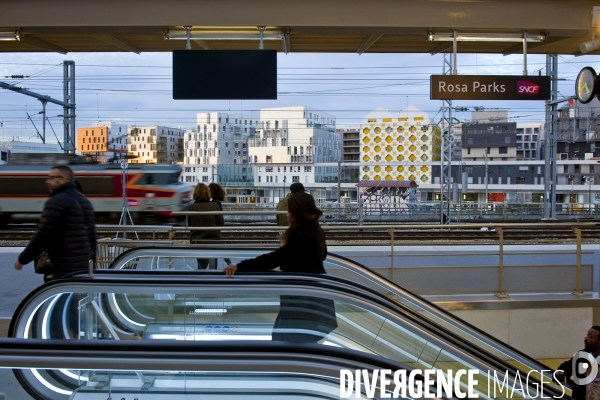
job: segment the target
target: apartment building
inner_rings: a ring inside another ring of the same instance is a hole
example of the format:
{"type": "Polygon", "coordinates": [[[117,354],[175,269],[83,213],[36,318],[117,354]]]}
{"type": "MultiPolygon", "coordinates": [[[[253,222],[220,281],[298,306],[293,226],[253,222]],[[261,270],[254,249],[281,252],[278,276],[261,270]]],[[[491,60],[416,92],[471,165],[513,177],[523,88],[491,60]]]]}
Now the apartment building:
{"type": "Polygon", "coordinates": [[[76,149],[78,153],[86,156],[90,156],[99,162],[117,162],[126,157],[127,151],[127,125],[109,121],[100,121],[94,123],[89,127],[82,127],[77,129],[76,140],[76,149]]]}
{"type": "Polygon", "coordinates": [[[543,155],[539,152],[541,137],[543,130],[543,122],[533,123],[518,123],[516,125],[516,158],[519,160],[539,160],[543,158],[543,155]]]}
{"type": "Polygon", "coordinates": [[[219,112],[197,113],[197,126],[195,130],[185,132],[184,147],[185,152],[184,163],[189,164],[211,165],[226,164],[242,164],[248,162],[248,154],[247,143],[248,137],[254,133],[259,124],[259,118],[253,118],[245,115],[219,112]]]}
{"type": "Polygon", "coordinates": [[[184,130],[180,129],[162,126],[137,126],[128,128],[129,139],[128,150],[131,163],[173,164],[174,163],[183,161],[184,139],[184,130]]]}
{"type": "Polygon", "coordinates": [[[335,129],[336,120],[333,115],[304,106],[290,107],[264,109],[260,109],[260,127],[248,141],[249,163],[271,163],[278,164],[301,163],[317,163],[336,162],[341,160],[341,153],[342,149],[341,136],[335,129]]]}
{"type": "Polygon", "coordinates": [[[417,162],[440,161],[441,141],[441,131],[433,126],[429,118],[428,114],[413,106],[410,106],[398,113],[392,113],[387,110],[379,108],[368,114],[360,126],[360,140],[361,144],[360,157],[361,162],[365,163],[361,170],[361,180],[415,180],[417,184],[430,183],[432,178],[430,166],[424,165],[418,166],[410,164],[417,162]]]}
{"type": "Polygon", "coordinates": [[[346,127],[340,127],[335,130],[341,135],[342,141],[342,160],[345,162],[360,162],[360,131],[358,126],[350,126],[346,127]]]}

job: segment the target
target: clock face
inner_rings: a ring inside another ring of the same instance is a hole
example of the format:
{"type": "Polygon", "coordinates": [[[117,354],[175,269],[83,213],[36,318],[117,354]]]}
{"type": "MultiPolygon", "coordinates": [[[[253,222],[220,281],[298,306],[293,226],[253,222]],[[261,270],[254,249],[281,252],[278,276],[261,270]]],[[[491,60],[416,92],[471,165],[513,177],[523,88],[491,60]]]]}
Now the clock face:
{"type": "Polygon", "coordinates": [[[596,93],[596,80],[597,76],[593,68],[589,67],[586,67],[581,70],[576,79],[575,88],[576,96],[579,101],[584,104],[589,103],[593,98],[596,93]]]}

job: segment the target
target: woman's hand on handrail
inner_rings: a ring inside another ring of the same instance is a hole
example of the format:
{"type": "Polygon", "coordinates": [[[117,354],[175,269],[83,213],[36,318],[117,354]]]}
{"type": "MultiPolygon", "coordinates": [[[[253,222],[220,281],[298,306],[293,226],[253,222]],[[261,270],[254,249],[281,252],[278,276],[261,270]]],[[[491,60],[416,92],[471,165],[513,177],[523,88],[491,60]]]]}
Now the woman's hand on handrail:
{"type": "Polygon", "coordinates": [[[227,277],[235,276],[234,275],[238,268],[236,264],[230,264],[225,268],[223,270],[227,277]]]}

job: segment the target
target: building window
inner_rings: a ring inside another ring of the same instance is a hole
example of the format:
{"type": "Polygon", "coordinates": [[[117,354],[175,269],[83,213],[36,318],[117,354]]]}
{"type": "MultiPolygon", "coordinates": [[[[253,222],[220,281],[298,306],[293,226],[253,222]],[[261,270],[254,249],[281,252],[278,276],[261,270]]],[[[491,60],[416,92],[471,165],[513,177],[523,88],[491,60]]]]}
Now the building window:
{"type": "Polygon", "coordinates": [[[507,154],[508,152],[508,148],[506,147],[499,147],[499,154],[507,154]]]}
{"type": "Polygon", "coordinates": [[[299,176],[292,176],[292,182],[295,183],[299,182],[300,181],[299,176]]]}

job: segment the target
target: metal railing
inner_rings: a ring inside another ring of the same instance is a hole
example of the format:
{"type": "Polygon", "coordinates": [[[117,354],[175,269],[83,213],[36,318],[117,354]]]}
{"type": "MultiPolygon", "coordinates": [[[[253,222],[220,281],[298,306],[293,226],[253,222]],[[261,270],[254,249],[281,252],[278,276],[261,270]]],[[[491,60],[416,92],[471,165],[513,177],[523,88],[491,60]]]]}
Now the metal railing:
{"type": "MultiPolygon", "coordinates": [[[[495,295],[500,298],[509,297],[505,290],[505,229],[526,229],[532,231],[546,231],[550,229],[563,229],[573,233],[573,238],[558,237],[555,243],[574,243],[574,263],[569,266],[575,268],[575,286],[571,292],[574,296],[582,296],[587,294],[582,290],[582,228],[596,227],[596,223],[592,222],[558,223],[513,223],[434,225],[407,225],[321,225],[325,231],[360,231],[365,232],[386,231],[389,235],[389,240],[368,241],[336,243],[328,242],[328,245],[375,246],[390,245],[390,273],[393,281],[396,270],[395,261],[397,257],[395,248],[398,244],[397,236],[407,231],[415,231],[442,230],[450,234],[454,231],[477,230],[495,231],[497,235],[498,257],[498,280],[495,295]]],[[[169,225],[147,226],[112,226],[102,225],[97,227],[99,235],[104,231],[136,231],[169,232],[169,241],[137,241],[99,240],[97,264],[100,268],[106,268],[114,258],[131,247],[158,245],[173,245],[175,234],[183,231],[187,232],[209,230],[231,231],[282,232],[288,227],[272,225],[245,225],[208,227],[173,226],[169,225]]],[[[197,214],[222,215],[232,214],[243,215],[257,212],[243,211],[220,211],[216,212],[180,212],[176,214],[189,216],[197,214]]],[[[281,214],[286,212],[280,211],[264,211],[263,214],[281,214]]],[[[221,244],[221,246],[231,246],[231,244],[221,244]]],[[[218,242],[210,246],[219,246],[218,242]]],[[[264,243],[256,245],[265,247],[264,243]]],[[[591,287],[588,282],[587,289],[591,287]]]]}

